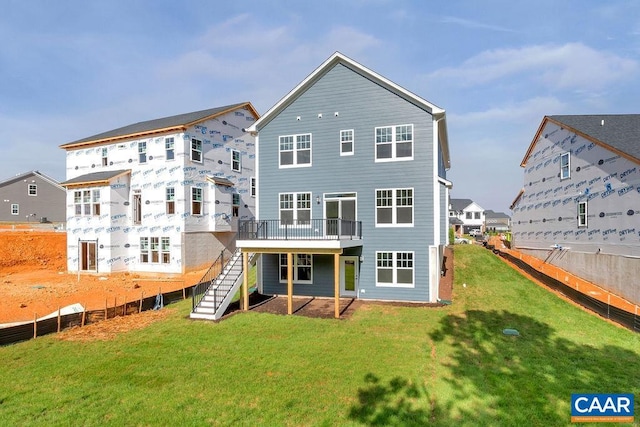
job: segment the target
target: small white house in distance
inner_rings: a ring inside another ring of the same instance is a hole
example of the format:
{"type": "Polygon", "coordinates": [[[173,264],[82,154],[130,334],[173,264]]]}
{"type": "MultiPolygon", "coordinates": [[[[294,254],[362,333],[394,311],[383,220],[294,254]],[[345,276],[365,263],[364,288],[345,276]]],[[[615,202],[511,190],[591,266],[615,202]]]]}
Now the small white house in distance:
{"type": "Polygon", "coordinates": [[[105,273],[123,271],[181,273],[209,266],[226,246],[234,242],[238,219],[253,219],[255,204],[255,139],[243,129],[254,123],[259,116],[251,104],[247,102],[137,123],[62,145],[67,152],[66,169],[67,180],[61,184],[68,190],[66,203],[68,237],[67,248],[68,270],[105,273]]]}
{"type": "Polygon", "coordinates": [[[484,231],[482,230],[485,220],[484,209],[470,199],[458,199],[450,198],[449,214],[449,218],[454,227],[460,227],[456,229],[456,233],[468,234],[473,230],[484,231]],[[457,221],[451,221],[455,218],[463,223],[456,225],[457,221]]]}

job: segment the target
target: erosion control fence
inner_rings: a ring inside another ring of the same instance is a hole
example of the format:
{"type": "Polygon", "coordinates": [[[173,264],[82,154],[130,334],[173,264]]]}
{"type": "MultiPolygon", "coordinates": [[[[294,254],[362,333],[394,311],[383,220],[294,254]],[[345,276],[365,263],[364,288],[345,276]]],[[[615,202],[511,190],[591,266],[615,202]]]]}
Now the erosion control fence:
{"type": "Polygon", "coordinates": [[[104,308],[76,313],[60,315],[45,319],[24,323],[17,325],[0,328],[0,346],[11,344],[54,333],[73,327],[81,327],[119,316],[124,316],[160,308],[159,303],[164,306],[191,297],[192,286],[179,290],[145,297],[119,305],[110,306],[106,303],[104,308]]]}
{"type": "Polygon", "coordinates": [[[609,304],[598,300],[571,287],[537,270],[525,262],[507,253],[496,250],[493,250],[500,256],[512,263],[550,288],[555,290],[561,293],[573,301],[605,318],[611,320],[636,332],[640,332],[640,315],[637,313],[631,313],[609,304]]]}

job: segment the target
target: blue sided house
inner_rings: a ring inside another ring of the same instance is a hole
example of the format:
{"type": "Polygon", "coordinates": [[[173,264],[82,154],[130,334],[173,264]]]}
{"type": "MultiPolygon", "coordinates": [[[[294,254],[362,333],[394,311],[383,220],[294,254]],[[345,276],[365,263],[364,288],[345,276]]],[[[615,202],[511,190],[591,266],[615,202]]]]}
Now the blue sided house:
{"type": "Polygon", "coordinates": [[[290,310],[292,296],[334,297],[337,317],[340,297],[388,301],[437,302],[443,252],[448,238],[448,206],[450,182],[445,178],[450,162],[445,111],[340,53],[336,52],[246,130],[256,135],[257,206],[256,219],[240,220],[236,245],[245,257],[256,261],[258,290],[265,295],[288,295],[290,310]]]}

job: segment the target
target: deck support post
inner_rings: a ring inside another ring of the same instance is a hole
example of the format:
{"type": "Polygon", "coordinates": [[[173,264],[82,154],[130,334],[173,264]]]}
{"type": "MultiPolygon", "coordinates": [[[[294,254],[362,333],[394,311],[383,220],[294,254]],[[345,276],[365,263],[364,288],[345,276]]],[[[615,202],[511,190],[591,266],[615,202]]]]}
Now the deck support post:
{"type": "Polygon", "coordinates": [[[249,307],[248,286],[248,263],[249,253],[242,251],[243,261],[243,310],[247,312],[249,307]]]}
{"type": "Polygon", "coordinates": [[[340,289],[340,254],[335,252],[334,257],[334,284],[335,306],[335,311],[334,315],[336,319],[340,317],[339,293],[340,289]]]}
{"type": "Polygon", "coordinates": [[[293,313],[292,306],[293,280],[293,257],[291,252],[287,252],[287,295],[288,293],[287,302],[287,311],[290,316],[293,313]]]}

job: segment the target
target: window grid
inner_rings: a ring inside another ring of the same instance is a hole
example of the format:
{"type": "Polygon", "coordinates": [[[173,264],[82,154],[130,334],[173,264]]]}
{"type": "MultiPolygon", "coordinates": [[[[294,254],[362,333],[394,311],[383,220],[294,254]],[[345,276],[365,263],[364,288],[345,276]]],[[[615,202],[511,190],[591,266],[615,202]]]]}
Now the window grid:
{"type": "Polygon", "coordinates": [[[414,252],[390,252],[376,252],[376,286],[399,287],[414,287],[414,252]]]}
{"type": "Polygon", "coordinates": [[[413,160],[413,124],[404,125],[390,126],[375,128],[375,135],[376,161],[413,160]]]}
{"type": "Polygon", "coordinates": [[[350,155],[354,155],[354,130],[340,130],[340,156],[350,155]]]}
{"type": "Polygon", "coordinates": [[[103,147],[101,151],[102,165],[103,166],[107,166],[108,164],[108,149],[107,147],[103,147]]]}
{"type": "Polygon", "coordinates": [[[311,166],[311,157],[312,141],[311,134],[301,134],[299,135],[288,135],[279,137],[279,167],[311,166]]]}
{"type": "Polygon", "coordinates": [[[146,143],[147,142],[138,142],[139,163],[146,163],[147,159],[147,155],[146,150],[147,150],[146,143]]]}
{"type": "Polygon", "coordinates": [[[587,227],[587,203],[588,202],[584,201],[578,203],[577,208],[578,213],[577,218],[577,223],[578,227],[587,227]]]}
{"type": "MultiPolygon", "coordinates": [[[[292,270],[293,282],[297,284],[308,284],[312,283],[313,271],[313,259],[311,254],[293,254],[292,259],[294,264],[292,270]]],[[[288,278],[287,275],[287,254],[279,254],[280,283],[287,283],[288,278]]]]}
{"type": "Polygon", "coordinates": [[[166,214],[175,214],[175,189],[172,187],[167,187],[166,190],[166,214]]]}
{"type": "Polygon", "coordinates": [[[280,210],[279,208],[280,220],[280,225],[289,225],[310,226],[311,214],[311,193],[283,193],[279,195],[280,210]]]}
{"type": "Polygon", "coordinates": [[[35,184],[29,184],[28,187],[28,195],[31,196],[37,196],[37,185],[35,184]]]}
{"type": "Polygon", "coordinates": [[[561,154],[560,161],[560,179],[566,179],[570,177],[570,152],[566,152],[561,154]]]}
{"type": "Polygon", "coordinates": [[[174,138],[172,137],[167,137],[169,138],[165,138],[165,144],[166,160],[173,160],[175,157],[175,151],[174,138]]]}
{"type": "Polygon", "coordinates": [[[234,150],[231,151],[232,163],[232,170],[238,172],[242,171],[241,170],[241,155],[240,151],[234,150]]]}
{"type": "Polygon", "coordinates": [[[251,177],[250,180],[250,195],[251,197],[255,197],[256,195],[256,179],[255,177],[251,177]]]}
{"type": "Polygon", "coordinates": [[[197,187],[192,187],[192,210],[191,214],[194,215],[202,215],[202,204],[203,202],[202,189],[197,187]]]}
{"type": "Polygon", "coordinates": [[[386,227],[397,226],[413,226],[413,208],[414,204],[413,197],[413,188],[405,189],[386,189],[376,190],[376,226],[386,227]]]}
{"type": "Polygon", "coordinates": [[[19,204],[11,204],[11,215],[19,215],[19,204]]]}
{"type": "Polygon", "coordinates": [[[202,163],[202,141],[196,139],[192,139],[191,142],[191,160],[195,162],[202,163]]]}
{"type": "Polygon", "coordinates": [[[237,193],[233,193],[232,196],[232,216],[234,217],[238,217],[239,215],[240,201],[240,195],[237,193]]]}

